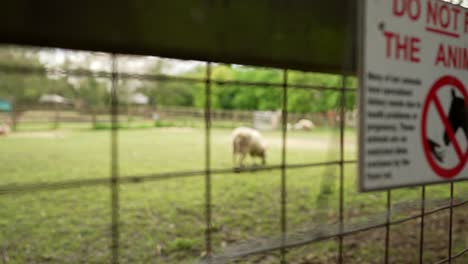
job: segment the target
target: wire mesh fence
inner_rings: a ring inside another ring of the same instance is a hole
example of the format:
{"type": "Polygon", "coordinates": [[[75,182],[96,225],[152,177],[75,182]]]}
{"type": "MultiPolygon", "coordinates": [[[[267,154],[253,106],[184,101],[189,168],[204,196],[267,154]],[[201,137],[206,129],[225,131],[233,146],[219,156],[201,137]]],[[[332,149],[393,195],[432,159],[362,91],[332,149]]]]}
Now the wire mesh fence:
{"type": "MultiPolygon", "coordinates": [[[[360,194],[356,189],[356,139],[354,126],[346,124],[346,116],[356,104],[352,99],[357,90],[348,76],[334,76],[334,85],[328,85],[303,77],[310,74],[284,69],[250,68],[271,74],[268,80],[259,81],[237,76],[219,74],[218,64],[207,62],[179,62],[180,65],[194,64],[197,70],[185,75],[176,74],[173,69],[154,73],[136,69],[141,58],[115,54],[100,53],[76,60],[90,60],[89,67],[48,66],[44,68],[2,60],[0,67],[1,94],[10,98],[26,98],[22,101],[14,100],[15,111],[1,116],[16,116],[15,133],[0,139],[1,156],[0,201],[0,258],[4,263],[49,262],[133,263],[137,262],[180,263],[199,261],[207,263],[238,261],[257,263],[463,263],[467,260],[466,208],[468,200],[468,185],[461,182],[360,194]],[[248,124],[239,121],[226,130],[222,120],[213,117],[219,98],[214,94],[227,90],[233,95],[243,90],[258,92],[257,103],[280,112],[279,129],[262,132],[268,141],[267,165],[262,166],[251,163],[245,167],[232,166],[230,128],[248,124]],[[201,101],[195,102],[203,114],[196,126],[186,122],[161,127],[161,116],[155,119],[160,102],[153,102],[155,107],[140,115],[130,112],[127,91],[134,91],[136,87],[143,87],[147,93],[158,92],[157,98],[164,101],[164,91],[189,90],[197,94],[201,101]],[[290,109],[291,102],[305,98],[315,98],[314,104],[319,104],[326,95],[335,99],[332,109],[334,123],[318,127],[310,131],[296,131],[287,125],[299,115],[290,109]],[[35,97],[69,83],[82,88],[80,98],[87,98],[87,105],[77,110],[75,105],[40,109],[23,95],[37,91],[35,97]],[[14,87],[7,80],[19,76],[14,87]],[[50,82],[65,77],[65,83],[50,82]]],[[[249,71],[249,66],[234,66],[244,71],[249,71]]]]}

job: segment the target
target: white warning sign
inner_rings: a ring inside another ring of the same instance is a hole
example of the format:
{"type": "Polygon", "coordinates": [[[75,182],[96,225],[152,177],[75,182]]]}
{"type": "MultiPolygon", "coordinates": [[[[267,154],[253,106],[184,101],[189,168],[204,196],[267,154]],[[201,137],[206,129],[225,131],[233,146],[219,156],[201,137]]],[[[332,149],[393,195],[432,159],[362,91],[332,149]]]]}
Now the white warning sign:
{"type": "Polygon", "coordinates": [[[359,166],[360,190],[365,191],[433,183],[456,180],[468,179],[468,13],[468,9],[439,0],[360,0],[359,19],[359,45],[360,109],[361,113],[359,139],[359,166]]]}

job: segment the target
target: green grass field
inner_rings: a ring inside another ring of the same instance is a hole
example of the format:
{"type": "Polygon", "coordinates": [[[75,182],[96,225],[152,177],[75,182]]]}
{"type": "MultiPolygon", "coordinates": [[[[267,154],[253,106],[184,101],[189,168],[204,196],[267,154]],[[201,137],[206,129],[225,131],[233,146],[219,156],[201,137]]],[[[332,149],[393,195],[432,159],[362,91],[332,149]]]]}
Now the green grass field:
{"type": "MultiPolygon", "coordinates": [[[[0,195],[0,259],[5,263],[107,263],[110,255],[111,194],[108,186],[94,186],[52,191],[0,195]]],[[[205,200],[205,175],[123,184],[120,188],[120,263],[194,263],[204,254],[205,200]]],[[[27,129],[0,139],[0,180],[2,187],[33,183],[102,178],[110,177],[110,131],[77,126],[64,126],[55,131],[42,131],[27,129]]],[[[245,240],[279,235],[281,202],[281,174],[279,170],[261,172],[217,174],[212,175],[213,246],[215,253],[220,253],[228,246],[245,240]]],[[[205,165],[205,130],[198,128],[164,128],[126,129],[119,131],[119,177],[146,175],[170,172],[203,170],[205,165]]],[[[287,169],[287,213],[288,231],[308,229],[321,223],[336,223],[338,216],[338,166],[287,169]],[[320,197],[321,188],[326,183],[330,190],[320,197]]],[[[339,132],[332,129],[319,129],[312,132],[291,132],[288,137],[287,164],[300,164],[339,160],[339,132]]],[[[356,165],[345,165],[345,220],[350,221],[385,210],[385,192],[358,194],[356,184],[356,165]]],[[[384,232],[380,229],[366,235],[377,240],[365,241],[360,234],[349,238],[345,249],[350,258],[359,263],[379,263],[383,255],[384,232]]],[[[291,250],[288,254],[289,263],[323,263],[335,257],[337,245],[335,239],[291,250]]],[[[212,169],[232,169],[230,129],[213,129],[211,135],[212,169]]],[[[267,165],[281,164],[281,132],[265,132],[268,143],[267,165]]],[[[408,188],[392,192],[395,203],[420,199],[420,188],[408,188]]],[[[345,136],[345,156],[347,160],[356,160],[356,133],[347,129],[345,136]]],[[[428,199],[447,198],[450,192],[447,184],[428,187],[428,199]]],[[[269,255],[244,259],[249,263],[277,263],[277,252],[269,255]]],[[[455,235],[455,248],[466,247],[466,232],[455,235]]],[[[399,257],[409,256],[416,257],[415,253],[396,244],[396,249],[402,252],[399,257]]],[[[464,193],[468,188],[466,183],[456,184],[456,193],[464,193]]],[[[407,229],[397,226],[395,236],[414,229],[411,225],[407,229]]],[[[434,239],[428,231],[428,243],[437,243],[439,235],[434,232],[434,239]]],[[[428,253],[428,258],[446,250],[437,248],[428,253]]]]}

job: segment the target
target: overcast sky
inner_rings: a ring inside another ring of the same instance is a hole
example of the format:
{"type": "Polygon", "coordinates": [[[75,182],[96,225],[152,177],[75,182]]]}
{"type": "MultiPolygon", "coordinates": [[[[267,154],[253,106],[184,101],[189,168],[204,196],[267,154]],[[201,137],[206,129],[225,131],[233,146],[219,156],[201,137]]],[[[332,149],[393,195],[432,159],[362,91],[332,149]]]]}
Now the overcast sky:
{"type": "MultiPolygon", "coordinates": [[[[39,52],[39,58],[41,62],[49,67],[62,67],[67,60],[70,67],[73,68],[86,68],[95,71],[111,71],[111,56],[106,53],[92,52],[76,51],[60,49],[44,49],[39,52]]],[[[159,57],[145,56],[119,55],[118,58],[118,63],[119,71],[133,73],[144,73],[159,60],[164,59],[159,57]]],[[[164,58],[167,66],[163,69],[163,73],[168,74],[176,74],[188,71],[195,67],[203,64],[203,62],[197,61],[187,61],[164,58]]]]}
{"type": "Polygon", "coordinates": [[[468,8],[468,0],[444,0],[442,1],[454,3],[456,4],[460,4],[464,7],[468,8]]]}

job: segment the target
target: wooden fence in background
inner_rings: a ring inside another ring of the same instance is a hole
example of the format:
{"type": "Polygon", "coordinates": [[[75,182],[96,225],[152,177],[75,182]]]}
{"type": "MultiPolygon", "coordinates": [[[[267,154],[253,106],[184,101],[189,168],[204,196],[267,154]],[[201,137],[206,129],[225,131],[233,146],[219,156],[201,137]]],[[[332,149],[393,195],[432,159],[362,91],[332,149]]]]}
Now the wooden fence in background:
{"type": "MultiPolygon", "coordinates": [[[[12,113],[0,113],[0,122],[4,122],[8,120],[14,120],[14,123],[49,123],[54,124],[58,127],[60,123],[83,123],[88,122],[92,124],[101,123],[106,123],[111,121],[109,109],[105,107],[97,108],[82,108],[78,109],[70,105],[66,106],[62,105],[30,105],[28,106],[19,107],[12,113]]],[[[148,106],[124,106],[119,107],[120,119],[121,122],[143,121],[152,121],[159,120],[164,121],[179,120],[183,119],[186,120],[201,121],[205,118],[203,109],[199,109],[190,107],[166,106],[159,106],[156,108],[148,106]]],[[[211,110],[211,119],[213,123],[220,122],[228,122],[237,125],[253,125],[255,111],[239,110],[219,110],[211,110]]],[[[334,111],[320,113],[288,113],[288,123],[293,125],[301,119],[306,119],[310,120],[317,126],[338,126],[340,121],[338,113],[334,111]]],[[[356,111],[346,113],[346,124],[351,127],[355,126],[357,119],[356,111]]],[[[272,119],[273,128],[280,124],[281,116],[281,112],[277,111],[271,111],[272,119]]]]}

